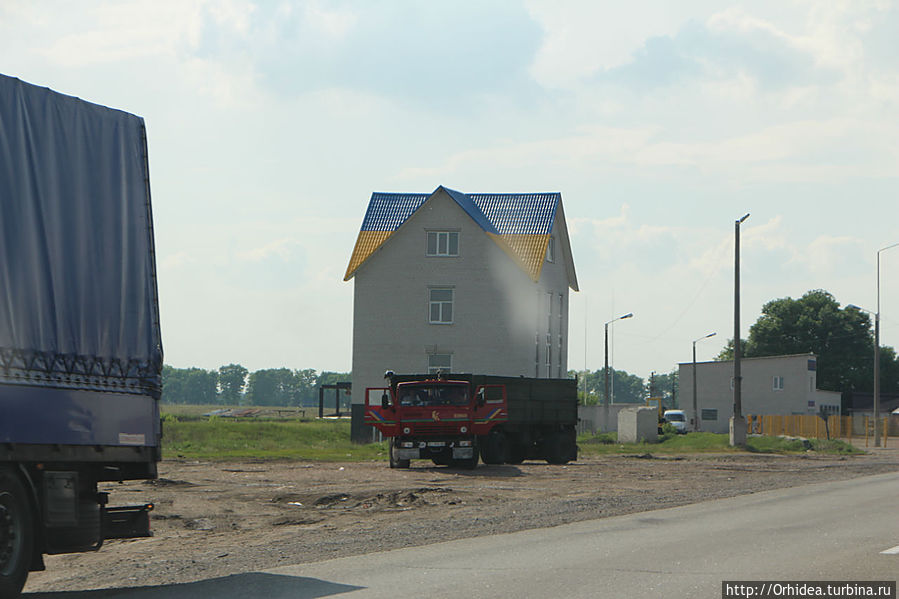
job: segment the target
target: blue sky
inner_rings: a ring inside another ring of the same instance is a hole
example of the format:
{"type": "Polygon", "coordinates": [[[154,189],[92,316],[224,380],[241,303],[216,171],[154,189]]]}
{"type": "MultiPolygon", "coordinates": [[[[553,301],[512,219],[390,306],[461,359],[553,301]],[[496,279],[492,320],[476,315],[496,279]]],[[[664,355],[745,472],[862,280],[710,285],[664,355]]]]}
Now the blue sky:
{"type": "MultiPolygon", "coordinates": [[[[561,191],[582,292],[572,295],[569,367],[598,369],[602,363],[602,323],[624,312],[636,317],[614,326],[613,365],[645,377],[690,359],[692,340],[715,330],[718,336],[698,344],[698,359],[713,358],[733,331],[733,220],[751,212],[743,227],[742,316],[744,336],[767,300],[826,288],[840,301],[875,309],[876,250],[899,241],[899,5],[888,1],[503,2],[230,2],[148,1],[0,3],[0,72],[139,115],[147,119],[166,362],[211,368],[234,361],[254,369],[274,367],[350,369],[353,284],[341,281],[371,191],[430,192],[440,184],[467,192],[561,191]]],[[[881,254],[882,342],[899,347],[899,252],[899,247],[881,254]]]]}

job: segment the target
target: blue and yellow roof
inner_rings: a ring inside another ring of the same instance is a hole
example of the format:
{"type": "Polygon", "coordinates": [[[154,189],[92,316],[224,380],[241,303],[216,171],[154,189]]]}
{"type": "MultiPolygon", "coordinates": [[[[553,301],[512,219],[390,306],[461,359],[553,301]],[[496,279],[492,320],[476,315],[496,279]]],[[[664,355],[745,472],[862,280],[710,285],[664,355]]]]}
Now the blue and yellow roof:
{"type": "MultiPolygon", "coordinates": [[[[432,194],[386,193],[376,192],[372,194],[344,279],[349,280],[368,258],[379,248],[430,198],[442,190],[448,195],[535,281],[539,280],[556,214],[560,214],[561,194],[557,192],[537,193],[486,194],[482,193],[467,194],[440,186],[432,194]]],[[[577,290],[563,215],[564,243],[568,256],[570,285],[577,290]]]]}

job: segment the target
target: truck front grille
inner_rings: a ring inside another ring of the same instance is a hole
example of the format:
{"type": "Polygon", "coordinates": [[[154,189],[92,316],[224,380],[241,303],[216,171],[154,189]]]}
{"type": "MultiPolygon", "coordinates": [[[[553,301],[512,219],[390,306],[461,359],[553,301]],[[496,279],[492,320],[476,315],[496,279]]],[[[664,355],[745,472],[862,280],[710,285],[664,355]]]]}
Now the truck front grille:
{"type": "Polygon", "coordinates": [[[433,423],[415,423],[411,425],[413,433],[418,434],[432,435],[451,434],[457,434],[459,431],[459,423],[447,423],[435,422],[433,423]]]}

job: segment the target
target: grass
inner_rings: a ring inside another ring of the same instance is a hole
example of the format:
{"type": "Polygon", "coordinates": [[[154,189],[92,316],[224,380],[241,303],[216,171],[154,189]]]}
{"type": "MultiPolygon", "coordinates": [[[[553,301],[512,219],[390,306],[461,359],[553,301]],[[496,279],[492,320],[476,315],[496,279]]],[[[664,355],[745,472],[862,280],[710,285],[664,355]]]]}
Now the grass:
{"type": "MultiPolygon", "coordinates": [[[[285,459],[325,461],[363,461],[387,459],[387,442],[359,445],[350,442],[350,422],[346,420],[284,420],[231,419],[211,417],[201,419],[189,414],[185,420],[166,412],[163,418],[163,457],[194,459],[285,459]]],[[[776,437],[749,437],[746,449],[729,447],[727,435],[702,432],[683,435],[665,434],[659,443],[619,444],[615,433],[593,435],[587,434],[578,437],[580,452],[583,456],[635,454],[687,454],[744,452],[761,453],[794,454],[810,451],[826,454],[854,454],[863,452],[842,441],[813,439],[806,441],[776,437]]]]}
{"type": "Polygon", "coordinates": [[[345,420],[326,421],[271,421],[233,420],[214,417],[198,421],[180,421],[176,418],[169,417],[164,419],[163,438],[163,458],[223,459],[244,458],[269,459],[293,459],[323,461],[350,461],[387,460],[386,442],[363,445],[353,444],[350,440],[350,422],[345,420]]]}
{"type": "MultiPolygon", "coordinates": [[[[260,420],[310,418],[318,417],[318,407],[285,407],[253,406],[235,406],[216,404],[160,404],[160,411],[163,417],[174,416],[180,421],[199,420],[205,420],[209,417],[203,415],[215,410],[224,409],[242,410],[247,409],[261,410],[254,418],[260,420]]],[[[334,408],[333,404],[325,406],[325,413],[334,413],[334,408]]]]}
{"type": "Polygon", "coordinates": [[[811,439],[806,442],[779,437],[753,436],[748,438],[745,449],[730,447],[728,435],[703,432],[680,435],[663,435],[659,443],[618,444],[616,434],[610,433],[595,435],[585,434],[578,437],[578,443],[582,455],[647,454],[679,454],[743,452],[789,454],[805,453],[810,450],[818,453],[843,455],[865,453],[840,440],[823,440],[811,439]]]}

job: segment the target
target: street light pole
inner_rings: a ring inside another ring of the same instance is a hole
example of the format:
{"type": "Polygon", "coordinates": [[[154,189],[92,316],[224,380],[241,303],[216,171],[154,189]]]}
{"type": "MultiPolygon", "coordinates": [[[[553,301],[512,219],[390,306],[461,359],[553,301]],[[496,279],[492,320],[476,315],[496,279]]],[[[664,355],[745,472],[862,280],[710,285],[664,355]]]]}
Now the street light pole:
{"type": "Polygon", "coordinates": [[[607,431],[611,430],[609,423],[610,386],[609,354],[608,333],[610,324],[616,321],[633,317],[633,313],[629,313],[613,319],[604,324],[604,351],[605,355],[604,368],[604,423],[607,431]]]}
{"type": "Polygon", "coordinates": [[[876,287],[877,295],[877,301],[875,317],[874,363],[874,372],[873,407],[875,447],[880,447],[880,425],[879,421],[880,413],[879,409],[880,389],[880,341],[879,337],[880,325],[880,254],[884,251],[899,246],[898,242],[878,250],[876,265],[877,283],[876,287]]]}
{"type": "Polygon", "coordinates": [[[745,445],[746,430],[742,415],[741,396],[741,362],[740,315],[740,226],[749,216],[749,212],[741,218],[735,221],[735,282],[734,305],[734,393],[733,416],[730,423],[730,446],[745,445]]]}
{"type": "Polygon", "coordinates": [[[692,384],[693,413],[694,421],[693,428],[694,432],[699,432],[701,429],[701,421],[697,404],[697,380],[696,357],[696,343],[702,340],[716,335],[716,331],[711,333],[697,339],[692,342],[692,369],[693,379],[692,384]]]}

